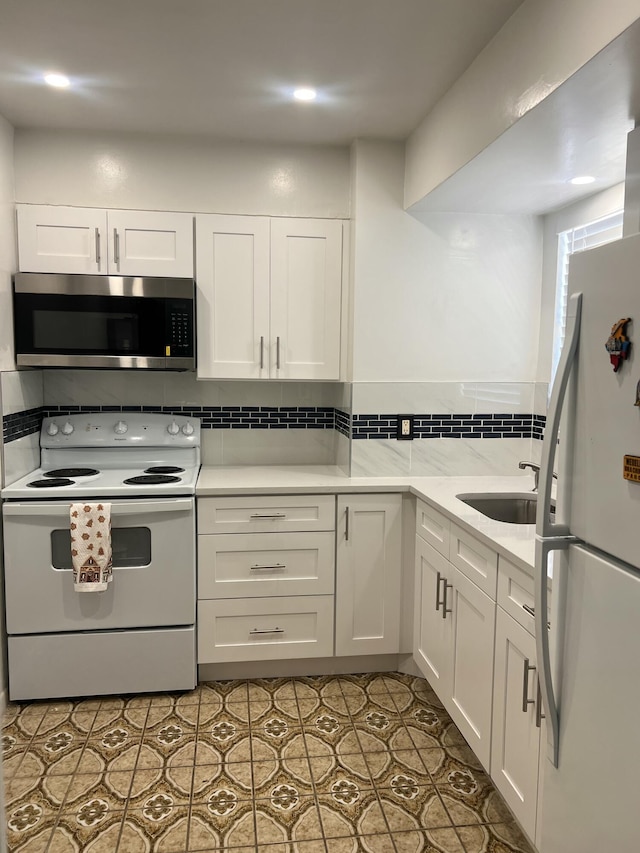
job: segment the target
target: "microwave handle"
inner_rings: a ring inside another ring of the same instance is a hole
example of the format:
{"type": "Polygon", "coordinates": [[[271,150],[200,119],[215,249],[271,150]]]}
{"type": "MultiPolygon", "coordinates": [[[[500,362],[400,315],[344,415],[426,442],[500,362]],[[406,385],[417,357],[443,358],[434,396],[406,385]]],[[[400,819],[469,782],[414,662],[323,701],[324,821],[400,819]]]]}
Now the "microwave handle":
{"type": "MultiPolygon", "coordinates": [[[[143,498],[135,502],[129,502],[111,501],[111,507],[112,517],[125,516],[130,516],[154,513],[185,512],[192,509],[194,504],[193,498],[188,498],[165,500],[147,500],[143,498]]],[[[3,504],[3,512],[4,516],[39,516],[68,517],[71,502],[58,504],[46,503],[25,503],[8,501],[3,504]]],[[[72,502],[83,502],[81,498],[72,502]]]]}

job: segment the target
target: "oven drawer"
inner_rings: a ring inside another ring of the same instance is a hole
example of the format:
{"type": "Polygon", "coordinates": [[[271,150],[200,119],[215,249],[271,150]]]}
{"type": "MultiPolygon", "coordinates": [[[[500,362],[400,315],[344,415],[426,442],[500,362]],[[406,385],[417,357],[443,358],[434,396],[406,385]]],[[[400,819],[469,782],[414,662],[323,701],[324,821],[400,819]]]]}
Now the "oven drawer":
{"type": "Polygon", "coordinates": [[[335,495],[297,495],[289,496],[198,498],[198,533],[203,534],[228,533],[244,533],[329,530],[335,530],[335,495]]]}
{"type": "Polygon", "coordinates": [[[193,689],[197,681],[195,657],[195,627],[133,631],[65,633],[40,636],[8,637],[9,696],[12,701],[64,697],[184,690],[193,689]]]}
{"type": "Polygon", "coordinates": [[[329,657],[333,655],[334,597],[328,595],[320,596],[198,601],[198,663],[274,660],[300,658],[329,657]]]}
{"type": "Polygon", "coordinates": [[[198,599],[332,594],[334,590],[334,532],[314,533],[267,533],[204,535],[198,536],[198,599]]]}
{"type": "Polygon", "coordinates": [[[69,526],[69,502],[7,503],[3,504],[7,627],[8,634],[36,634],[72,631],[90,631],[194,624],[195,613],[195,518],[193,497],[169,499],[142,499],[135,501],[112,501],[112,528],[121,530],[118,548],[114,553],[113,580],[105,592],[79,593],[74,590],[67,533],[69,526]]]}

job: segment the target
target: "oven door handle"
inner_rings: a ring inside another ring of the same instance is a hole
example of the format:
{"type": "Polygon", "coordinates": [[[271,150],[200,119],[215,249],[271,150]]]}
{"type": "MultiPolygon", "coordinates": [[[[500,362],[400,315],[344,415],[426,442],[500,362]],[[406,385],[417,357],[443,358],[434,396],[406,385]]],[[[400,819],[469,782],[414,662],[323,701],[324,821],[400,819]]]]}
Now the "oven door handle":
{"type": "MultiPolygon", "coordinates": [[[[111,504],[112,517],[130,516],[154,513],[183,512],[192,510],[194,505],[194,498],[161,499],[157,500],[141,497],[137,502],[124,502],[117,500],[103,502],[111,504]]],[[[3,515],[8,516],[41,516],[68,517],[71,501],[63,504],[22,502],[5,502],[3,506],[3,515]]],[[[82,498],[78,498],[76,502],[81,502],[82,498]]],[[[94,503],[99,501],[94,500],[89,502],[94,503]]]]}

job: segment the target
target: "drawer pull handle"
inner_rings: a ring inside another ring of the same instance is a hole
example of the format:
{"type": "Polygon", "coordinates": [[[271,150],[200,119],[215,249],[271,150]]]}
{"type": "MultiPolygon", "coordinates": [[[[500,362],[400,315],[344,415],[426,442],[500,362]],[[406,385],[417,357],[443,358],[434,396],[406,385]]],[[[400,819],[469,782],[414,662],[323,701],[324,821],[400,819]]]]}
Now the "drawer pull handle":
{"type": "MultiPolygon", "coordinates": [[[[529,614],[533,617],[535,618],[535,612],[534,608],[528,605],[524,604],[521,604],[522,608],[529,614]]],[[[550,622],[547,622],[547,628],[550,629],[550,622]]]]}
{"type": "Polygon", "coordinates": [[[250,630],[249,633],[251,635],[274,634],[280,634],[284,633],[284,629],[276,627],[277,628],[264,630],[254,629],[250,630]]]}
{"type": "Polygon", "coordinates": [[[443,599],[441,603],[442,605],[442,618],[446,620],[447,613],[452,613],[453,609],[447,607],[447,589],[453,588],[453,584],[448,583],[445,577],[443,577],[444,584],[443,585],[443,599]]]}
{"type": "Polygon", "coordinates": [[[264,336],[260,336],[260,370],[264,369],[264,336]]]}
{"type": "Polygon", "coordinates": [[[97,226],[95,229],[95,245],[96,259],[96,263],[99,269],[101,263],[101,237],[100,232],[97,226]]]}
{"type": "Polygon", "coordinates": [[[114,228],[114,260],[119,269],[120,261],[120,243],[119,234],[117,228],[114,228]]]}
{"type": "Polygon", "coordinates": [[[541,721],[546,718],[542,711],[542,701],[540,683],[538,678],[537,687],[536,714],[536,727],[541,729],[541,721]]]}
{"type": "Polygon", "coordinates": [[[444,579],[446,584],[446,580],[438,570],[436,581],[436,595],[435,610],[439,611],[442,603],[440,600],[440,584],[444,579]]]}
{"type": "Polygon", "coordinates": [[[523,683],[522,706],[522,712],[527,713],[529,704],[535,704],[535,699],[528,699],[529,683],[529,673],[536,670],[536,666],[531,666],[528,658],[525,658],[523,668],[523,683]]]}
{"type": "Polygon", "coordinates": [[[250,516],[251,519],[282,519],[286,518],[286,513],[262,514],[257,513],[250,516]]]}
{"type": "Polygon", "coordinates": [[[250,569],[251,571],[266,570],[270,570],[285,569],[287,564],[281,564],[276,564],[264,565],[256,564],[251,566],[250,569]]]}
{"type": "Polygon", "coordinates": [[[345,512],[345,541],[349,541],[350,529],[350,509],[347,505],[345,512]]]}

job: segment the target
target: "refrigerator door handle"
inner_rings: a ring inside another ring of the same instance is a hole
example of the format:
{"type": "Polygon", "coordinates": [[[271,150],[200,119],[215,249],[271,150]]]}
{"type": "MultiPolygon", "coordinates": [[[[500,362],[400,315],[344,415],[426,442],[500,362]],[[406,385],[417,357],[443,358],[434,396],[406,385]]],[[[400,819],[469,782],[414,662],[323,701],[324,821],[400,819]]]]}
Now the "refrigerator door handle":
{"type": "Polygon", "coordinates": [[[548,757],[554,766],[558,768],[559,752],[559,712],[553,685],[549,637],[549,626],[547,621],[548,605],[548,587],[547,568],[548,556],[552,551],[563,550],[580,541],[576,537],[568,536],[543,539],[536,535],[535,550],[535,573],[534,577],[535,587],[535,634],[540,693],[542,697],[547,725],[548,757]]]}
{"type": "MultiPolygon", "coordinates": [[[[582,292],[571,295],[568,303],[565,336],[565,342],[560,359],[552,391],[545,432],[540,470],[538,503],[536,522],[536,534],[541,537],[569,535],[569,529],[562,519],[557,523],[551,521],[551,492],[556,449],[561,416],[568,383],[575,360],[579,341],[582,303],[582,292]]],[[[570,442],[572,437],[568,434],[562,437],[566,444],[567,459],[571,456],[570,442]]],[[[561,506],[556,509],[560,512],[561,506]]]]}

